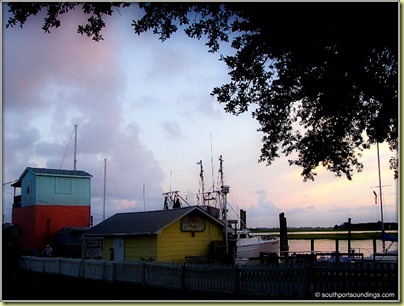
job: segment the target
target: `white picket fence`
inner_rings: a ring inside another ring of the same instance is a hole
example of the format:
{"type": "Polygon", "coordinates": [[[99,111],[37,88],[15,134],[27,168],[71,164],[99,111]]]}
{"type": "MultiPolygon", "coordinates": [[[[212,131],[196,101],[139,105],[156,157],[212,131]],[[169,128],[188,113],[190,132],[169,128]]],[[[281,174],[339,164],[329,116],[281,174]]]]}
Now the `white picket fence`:
{"type": "Polygon", "coordinates": [[[186,288],[190,290],[195,290],[213,292],[218,292],[233,293],[237,291],[236,284],[238,276],[236,271],[235,266],[230,265],[226,265],[198,264],[187,264],[185,271],[186,288]]]}
{"type": "Polygon", "coordinates": [[[133,283],[182,290],[223,293],[235,294],[233,296],[251,296],[268,297],[281,295],[299,297],[306,296],[321,288],[346,288],[341,286],[349,281],[350,286],[362,291],[373,289],[368,286],[374,283],[374,287],[378,289],[394,288],[397,283],[397,265],[362,265],[353,267],[348,264],[317,263],[313,266],[306,263],[301,263],[290,265],[269,264],[264,266],[247,265],[243,266],[219,264],[195,263],[188,263],[184,264],[176,263],[144,262],[118,262],[98,260],[86,260],[67,258],[53,258],[22,256],[19,260],[20,267],[29,271],[111,282],[118,282],[133,283]]]}

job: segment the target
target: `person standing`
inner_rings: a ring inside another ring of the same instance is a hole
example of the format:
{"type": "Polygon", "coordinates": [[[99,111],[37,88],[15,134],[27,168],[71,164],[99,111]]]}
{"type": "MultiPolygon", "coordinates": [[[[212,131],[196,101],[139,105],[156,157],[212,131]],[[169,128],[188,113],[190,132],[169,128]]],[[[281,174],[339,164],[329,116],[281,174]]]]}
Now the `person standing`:
{"type": "Polygon", "coordinates": [[[53,250],[51,246],[50,245],[46,245],[46,246],[43,251],[42,254],[43,256],[47,257],[51,257],[52,255],[53,250]]]}

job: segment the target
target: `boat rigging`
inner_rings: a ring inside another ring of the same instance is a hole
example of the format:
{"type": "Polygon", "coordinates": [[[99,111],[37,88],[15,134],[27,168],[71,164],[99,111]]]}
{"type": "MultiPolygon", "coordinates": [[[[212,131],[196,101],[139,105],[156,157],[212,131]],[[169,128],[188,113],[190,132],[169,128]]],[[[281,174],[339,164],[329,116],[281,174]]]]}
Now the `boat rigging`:
{"type": "MultiPolygon", "coordinates": [[[[226,185],[224,179],[223,158],[220,154],[219,159],[220,166],[218,170],[220,178],[220,187],[213,186],[213,191],[205,191],[204,172],[202,160],[196,163],[200,166],[199,179],[200,189],[197,196],[197,205],[201,207],[212,216],[223,222],[224,226],[224,243],[226,247],[226,253],[229,254],[229,249],[234,248],[234,258],[247,260],[253,258],[258,258],[262,252],[267,253],[279,253],[280,239],[274,238],[256,236],[246,227],[246,216],[244,210],[241,217],[236,212],[237,220],[229,220],[227,196],[230,191],[230,186],[226,185]],[[234,246],[229,248],[229,244],[234,246]]],[[[164,209],[170,209],[181,208],[184,204],[190,206],[187,199],[180,195],[180,191],[171,191],[163,193],[164,199],[164,209]]]]}

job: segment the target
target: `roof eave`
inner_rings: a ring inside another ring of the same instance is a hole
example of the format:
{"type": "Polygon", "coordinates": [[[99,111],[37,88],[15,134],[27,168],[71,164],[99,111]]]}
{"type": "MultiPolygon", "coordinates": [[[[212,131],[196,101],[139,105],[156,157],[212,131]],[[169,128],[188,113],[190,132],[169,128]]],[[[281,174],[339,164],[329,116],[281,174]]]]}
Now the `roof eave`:
{"type": "Polygon", "coordinates": [[[58,174],[42,173],[38,173],[32,172],[37,176],[46,176],[51,177],[49,176],[56,177],[68,177],[85,178],[90,178],[94,176],[90,175],[78,175],[62,174],[58,174]]]}
{"type": "Polygon", "coordinates": [[[113,237],[124,236],[143,236],[141,235],[151,236],[159,233],[143,232],[141,233],[101,233],[87,234],[85,233],[82,235],[87,236],[109,236],[113,237]]]}

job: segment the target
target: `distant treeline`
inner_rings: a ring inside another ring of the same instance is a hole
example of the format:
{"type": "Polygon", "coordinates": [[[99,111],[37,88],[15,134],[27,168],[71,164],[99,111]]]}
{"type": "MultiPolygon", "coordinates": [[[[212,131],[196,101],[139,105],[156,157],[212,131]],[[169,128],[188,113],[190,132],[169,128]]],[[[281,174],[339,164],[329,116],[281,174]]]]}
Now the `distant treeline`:
{"type": "MultiPolygon", "coordinates": [[[[365,223],[361,223],[351,224],[351,230],[363,230],[361,231],[370,230],[381,230],[381,222],[379,221],[380,222],[365,223]]],[[[385,222],[384,225],[384,229],[387,230],[398,230],[398,223],[394,222],[385,222]]],[[[343,224],[339,225],[335,225],[334,228],[336,230],[347,230],[349,226],[349,222],[344,222],[343,224]]]]}
{"type": "MultiPolygon", "coordinates": [[[[340,225],[336,225],[333,227],[288,227],[288,231],[321,231],[344,230],[348,230],[348,222],[344,222],[344,223],[340,225]]],[[[381,231],[381,222],[357,223],[351,223],[351,231],[381,231]]],[[[279,228],[275,228],[257,227],[257,228],[250,229],[254,232],[268,232],[279,231],[279,228]]],[[[385,230],[398,230],[398,222],[385,222],[384,225],[385,230]]]]}

